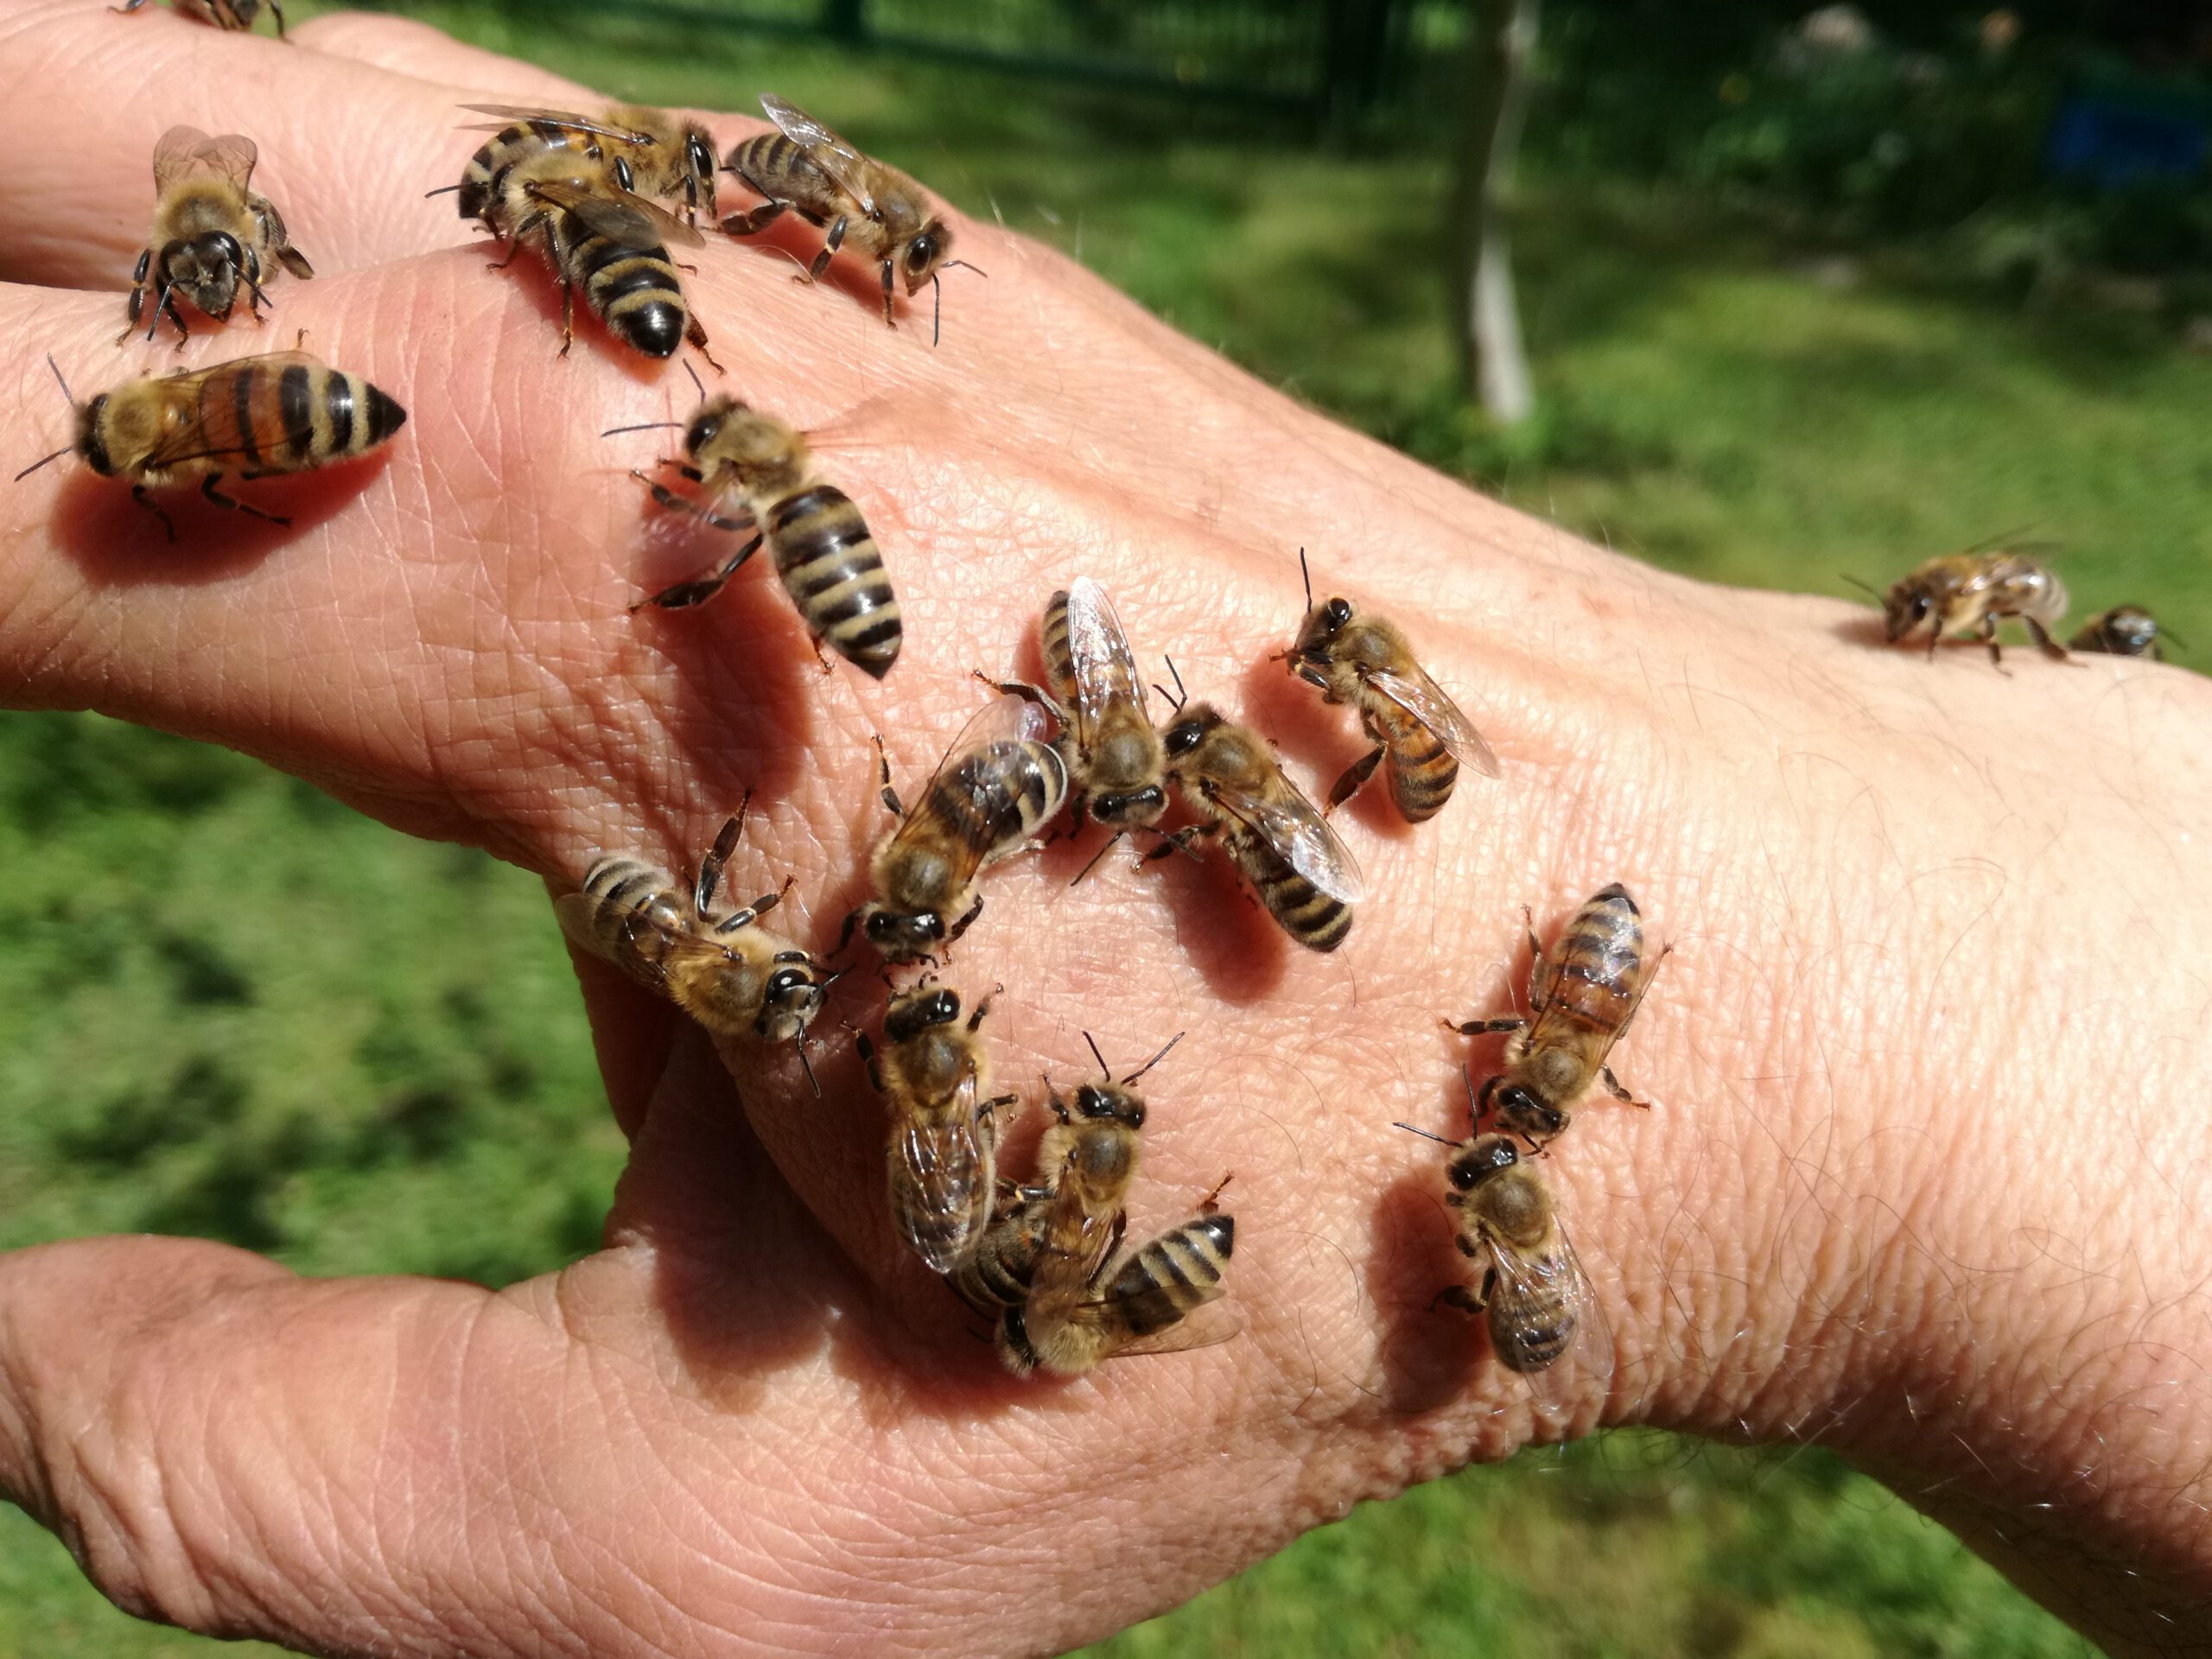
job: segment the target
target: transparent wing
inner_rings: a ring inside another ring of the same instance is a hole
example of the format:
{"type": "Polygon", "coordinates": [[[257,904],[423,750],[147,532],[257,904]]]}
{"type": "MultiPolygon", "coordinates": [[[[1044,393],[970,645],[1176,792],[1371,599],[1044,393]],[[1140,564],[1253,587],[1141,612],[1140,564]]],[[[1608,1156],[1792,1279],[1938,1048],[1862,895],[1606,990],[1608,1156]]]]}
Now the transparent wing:
{"type": "Polygon", "coordinates": [[[214,173],[230,179],[243,188],[249,181],[257,159],[257,148],[252,140],[242,135],[230,134],[212,138],[196,128],[180,124],[167,130],[157,142],[154,154],[153,168],[157,193],[177,181],[204,173],[214,173]]]}
{"type": "Polygon", "coordinates": [[[1090,750],[1092,733],[1106,709],[1116,701],[1135,700],[1142,707],[1143,691],[1136,660],[1105,590],[1095,579],[1077,577],[1069,587],[1066,611],[1070,652],[1075,685],[1076,741],[1079,751],[1090,750]]]}
{"type": "Polygon", "coordinates": [[[1260,836],[1268,848],[1320,892],[1344,904],[1357,904],[1364,895],[1363,880],[1351,854],[1305,796],[1284,778],[1281,799],[1262,800],[1232,789],[1215,786],[1211,792],[1215,802],[1260,836]]]}
{"type": "Polygon", "coordinates": [[[1364,677],[1367,686],[1400,707],[1427,728],[1457,761],[1486,776],[1497,777],[1500,769],[1493,752],[1453,700],[1417,664],[1408,676],[1385,670],[1364,677]]]}
{"type": "Polygon", "coordinates": [[[1020,696],[1001,694],[992,696],[972,713],[942,755],[929,780],[931,786],[962,755],[995,742],[1042,741],[1047,720],[1043,711],[1020,696]]]}
{"type": "Polygon", "coordinates": [[[245,378],[247,372],[259,370],[248,386],[245,423],[247,430],[266,430],[281,419],[282,375],[295,365],[319,369],[318,360],[301,352],[291,351],[236,359],[175,376],[162,385],[176,386],[175,396],[191,397],[192,417],[182,421],[149,453],[143,466],[155,469],[220,456],[246,453],[242,443],[221,449],[210,447],[206,425],[198,415],[207,382],[217,376],[245,378]]]}
{"type": "MultiPolygon", "coordinates": [[[[1144,1337],[1129,1338],[1116,1346],[1105,1357],[1112,1359],[1188,1351],[1224,1344],[1239,1335],[1245,1326],[1243,1314],[1236,1302],[1217,1300],[1200,1306],[1178,1322],[1144,1337]]],[[[1075,1310],[1071,1317],[1080,1322],[1096,1324],[1106,1322],[1108,1303],[1087,1303],[1075,1310]]]]}
{"type": "Polygon", "coordinates": [[[981,1192],[989,1174],[978,1133],[973,1073],[964,1080],[950,1117],[935,1121],[910,1116],[898,1127],[897,1143],[900,1162],[927,1210],[944,1216],[966,1218],[969,1224],[956,1238],[908,1240],[934,1272],[948,1272],[957,1267],[990,1216],[990,1206],[981,1192]]]}
{"type": "Polygon", "coordinates": [[[1614,1344],[1609,1324],[1581,1267],[1579,1258],[1563,1228],[1555,1230],[1555,1249],[1541,1255],[1524,1255],[1492,1239],[1490,1251],[1499,1281],[1492,1291],[1491,1317],[1514,1324],[1516,1309],[1527,1308],[1529,1339],[1538,1339],[1553,1329],[1561,1315],[1571,1316],[1575,1325],[1564,1351],[1549,1367],[1521,1374],[1541,1403],[1549,1406],[1568,1403],[1579,1381],[1588,1381],[1602,1395],[1609,1386],[1614,1367],[1614,1344]]]}
{"type": "Polygon", "coordinates": [[[858,202],[863,212],[872,216],[876,213],[875,202],[863,181],[870,167],[867,158],[842,138],[791,105],[771,94],[761,94],[760,102],[766,113],[785,135],[807,149],[812,160],[858,202]]]}
{"type": "Polygon", "coordinates": [[[688,246],[704,246],[703,235],[644,198],[608,185],[594,188],[568,181],[532,181],[526,188],[533,194],[571,212],[593,232],[626,247],[639,248],[672,243],[688,246]]]}
{"type": "Polygon", "coordinates": [[[612,138],[637,146],[653,142],[652,136],[638,130],[566,111],[504,105],[472,103],[461,105],[462,109],[503,118],[497,125],[470,124],[462,130],[500,130],[515,122],[533,122],[612,138]]]}

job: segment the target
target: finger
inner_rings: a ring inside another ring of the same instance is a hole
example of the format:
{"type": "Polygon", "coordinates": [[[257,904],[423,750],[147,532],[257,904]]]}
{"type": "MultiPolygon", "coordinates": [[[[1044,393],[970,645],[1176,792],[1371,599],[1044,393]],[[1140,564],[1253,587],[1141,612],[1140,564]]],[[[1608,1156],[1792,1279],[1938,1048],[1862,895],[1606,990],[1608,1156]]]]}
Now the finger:
{"type": "Polygon", "coordinates": [[[261,151],[253,188],[271,198],[320,277],[470,240],[449,196],[425,198],[425,191],[455,181],[484,135],[461,131],[467,101],[569,102],[580,89],[527,66],[510,64],[490,86],[424,78],[254,35],[207,29],[161,7],[124,16],[72,0],[23,0],[0,20],[0,80],[11,92],[0,105],[0,140],[24,153],[67,154],[67,167],[16,168],[0,175],[0,278],[56,286],[122,289],[143,247],[156,203],[149,166],[156,140],[174,124],[251,137],[261,151]]]}

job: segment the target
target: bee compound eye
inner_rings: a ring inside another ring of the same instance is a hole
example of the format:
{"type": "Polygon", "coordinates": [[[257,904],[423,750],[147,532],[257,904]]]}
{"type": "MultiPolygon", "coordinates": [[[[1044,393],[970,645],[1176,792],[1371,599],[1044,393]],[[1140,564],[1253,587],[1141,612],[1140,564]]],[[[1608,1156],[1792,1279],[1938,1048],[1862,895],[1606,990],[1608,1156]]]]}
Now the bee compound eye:
{"type": "Polygon", "coordinates": [[[938,256],[938,243],[934,237],[925,234],[917,237],[910,243],[906,257],[906,264],[908,270],[918,275],[927,270],[938,256]]]}
{"type": "Polygon", "coordinates": [[[634,188],[634,175],[626,159],[618,156],[613,162],[613,172],[617,184],[626,192],[634,188]]]}
{"type": "Polygon", "coordinates": [[[1351,619],[1353,613],[1351,604],[1341,598],[1334,598],[1328,601],[1325,613],[1325,618],[1332,626],[1340,628],[1347,624],[1351,619]]]}

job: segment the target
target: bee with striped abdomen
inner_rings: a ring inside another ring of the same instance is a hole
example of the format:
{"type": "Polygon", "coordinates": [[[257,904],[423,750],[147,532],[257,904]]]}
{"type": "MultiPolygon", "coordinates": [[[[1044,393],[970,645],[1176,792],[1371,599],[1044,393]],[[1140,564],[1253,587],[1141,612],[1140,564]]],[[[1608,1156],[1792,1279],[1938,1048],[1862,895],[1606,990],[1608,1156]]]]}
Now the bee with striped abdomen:
{"type": "Polygon", "coordinates": [[[505,119],[473,159],[463,181],[461,216],[480,217],[480,202],[497,194],[495,178],[503,167],[534,151],[561,147],[602,150],[615,167],[615,181],[620,188],[683,209],[686,224],[695,223],[697,213],[715,216],[717,166],[711,136],[703,126],[658,108],[619,105],[611,107],[603,120],[560,111],[492,104],[469,104],[463,108],[505,119]]]}
{"type": "Polygon", "coordinates": [[[630,855],[604,855],[591,867],[580,892],[556,899],[556,912],[565,934],[582,950],[620,968],[639,983],[664,996],[716,1035],[798,1044],[804,1065],[804,1036],[823,1006],[832,979],[810,953],[762,925],[760,919],[780,903],[782,891],[769,893],[727,914],[717,915],[714,906],[724,868],[741,837],[749,795],[737,814],[727,821],[687,889],[664,869],[630,855]]]}
{"type": "Polygon", "coordinates": [[[314,276],[312,265],[290,243],[283,219],[270,200],[249,188],[258,155],[254,141],[237,133],[212,137],[194,128],[182,125],[169,128],[156,143],[152,164],[157,200],[150,234],[134,270],[124,339],[145,316],[149,340],[165,314],[184,340],[190,334],[175,301],[181,294],[210,319],[227,321],[242,283],[250,295],[250,308],[257,321],[266,284],[283,270],[303,280],[314,276]],[[154,293],[152,314],[145,315],[148,289],[154,293]]]}
{"type": "Polygon", "coordinates": [[[958,993],[926,981],[892,997],[884,1019],[885,1046],[880,1052],[864,1033],[857,1042],[872,1084],[890,1104],[892,1123],[887,1148],[891,1207],[902,1236],[932,1270],[948,1274],[969,1262],[982,1241],[997,1197],[995,1114],[1016,1103],[1017,1096],[985,1096],[988,1068],[978,1030],[993,999],[984,996],[963,1026],[958,993]]]}
{"type": "Polygon", "coordinates": [[[2001,666],[2001,651],[1996,637],[1999,620],[2015,617],[2027,627],[2040,652],[2057,661],[2068,655],[2050,632],[2062,622],[2070,598],[2058,575],[2018,548],[1995,548],[1939,556],[1923,563],[1892,586],[1884,599],[1885,635],[1890,644],[1916,643],[1924,636],[1931,658],[1944,637],[1973,629],[1988,649],[1993,663],[2001,666]]]}
{"type": "MultiPolygon", "coordinates": [[[[884,678],[899,656],[903,637],[900,612],[879,550],[854,501],[823,476],[803,435],[788,424],[725,395],[709,398],[683,427],[685,456],[677,470],[700,490],[696,500],[648,479],[653,498],[660,505],[723,531],[752,532],[733,555],[708,574],[664,589],[630,607],[689,608],[708,602],[764,543],[812,639],[830,646],[875,679],[884,678]]],[[[652,423],[611,429],[607,435],[675,423],[652,423]]]]}
{"type": "Polygon", "coordinates": [[[1550,1189],[1503,1134],[1483,1134],[1463,1144],[1401,1123],[1402,1128],[1456,1149],[1447,1166],[1446,1205],[1459,1213],[1455,1246],[1467,1258],[1484,1264],[1479,1288],[1453,1284],[1437,1299],[1470,1314],[1485,1317],[1493,1351],[1501,1364],[1522,1376],[1546,1404],[1563,1401],[1568,1381],[1578,1375],[1588,1377],[1602,1395],[1613,1372],[1613,1344],[1609,1325],[1559,1218],[1550,1189]],[[1560,1365],[1571,1352],[1574,1364],[1560,1365]]]}
{"type": "Polygon", "coordinates": [[[878,737],[882,801],[900,823],[874,849],[869,864],[874,897],[846,918],[840,950],[857,926],[888,963],[922,961],[963,936],[983,909],[977,879],[982,869],[1032,847],[1039,832],[1065,802],[1067,771],[1057,749],[1031,735],[1026,721],[1016,735],[969,741],[979,721],[1004,718],[993,711],[1007,708],[1016,716],[1030,712],[1019,702],[1003,698],[974,719],[948,752],[910,812],[892,788],[889,766],[878,737]]]}
{"type": "Polygon", "coordinates": [[[1119,832],[1154,824],[1166,805],[1165,753],[1160,736],[1151,718],[1134,653],[1103,586],[1086,575],[1052,596],[1042,619],[1040,641],[1046,684],[1043,689],[1020,682],[994,683],[1002,691],[1024,697],[1050,710],[1061,728],[1060,747],[1071,774],[1078,823],[1084,812],[1119,832]]]}
{"type": "Polygon", "coordinates": [[[904,174],[862,154],[827,128],[780,99],[763,94],[760,104],[779,130],[742,141],[729,151],[723,163],[731,173],[766,200],[765,205],[721,220],[721,230],[735,237],[754,235],[790,209],[827,232],[824,245],[806,271],[808,280],[818,280],[841,247],[848,245],[880,267],[885,323],[893,327],[894,272],[911,298],[925,282],[938,285],[941,269],[966,263],[948,259],[952,232],[918,186],[904,174]]]}
{"type": "Polygon", "coordinates": [[[1486,776],[1497,776],[1497,762],[1488,745],[1452,699],[1421,666],[1402,630],[1384,618],[1358,614],[1349,601],[1335,596],[1314,605],[1304,549],[1300,550],[1301,575],[1306,576],[1307,611],[1295,642],[1287,653],[1290,673],[1322,690],[1325,702],[1355,706],[1374,748],[1342,774],[1329,793],[1329,810],[1342,804],[1369,780],[1387,754],[1391,796],[1400,813],[1410,823],[1431,818],[1449,800],[1463,764],[1486,776]]]}
{"type": "MultiPolygon", "coordinates": [[[[264,0],[173,0],[176,10],[182,15],[226,30],[251,30],[263,7],[264,0]]],[[[265,0],[275,20],[277,37],[283,38],[285,32],[283,12],[279,0],[265,0]]],[[[141,9],[148,0],[125,0],[117,10],[126,14],[141,9]]]]}
{"type": "Polygon", "coordinates": [[[563,146],[546,149],[505,169],[500,194],[486,206],[487,221],[510,250],[504,266],[527,244],[537,246],[556,274],[563,296],[563,356],[572,345],[574,297],[577,289],[614,339],[650,357],[668,358],[687,340],[713,365],[705,330],[688,308],[666,245],[702,245],[700,234],[643,198],[619,188],[603,161],[595,164],[586,151],[563,146]]]}
{"type": "Polygon", "coordinates": [[[406,410],[361,376],[332,369],[299,352],[245,358],[205,369],[132,381],[76,407],[75,441],[16,474],[18,480],[64,454],[77,453],[98,475],[129,479],[133,499],[159,516],[174,541],[175,524],[148,492],[197,479],[208,502],[283,525],[290,520],[221,493],[215,486],[233,471],[244,480],[314,469],[363,454],[389,441],[405,423],[406,410]]]}
{"type": "Polygon", "coordinates": [[[1230,721],[1209,703],[1179,706],[1177,721],[1163,736],[1168,772],[1186,804],[1203,823],[1170,836],[1148,858],[1163,857],[1199,836],[1216,836],[1268,911],[1296,943],[1315,951],[1333,951],[1348,935],[1363,887],[1356,861],[1316,809],[1284,773],[1267,741],[1249,728],[1230,721]]]}
{"type": "MultiPolygon", "coordinates": [[[[467,163],[461,183],[431,191],[429,194],[456,193],[460,217],[479,220],[498,235],[500,203],[512,203],[511,178],[517,168],[531,163],[542,176],[564,176],[582,181],[602,177],[618,190],[630,190],[636,181],[628,162],[613,143],[601,143],[602,129],[582,118],[555,111],[529,111],[497,105],[465,105],[480,112],[513,114],[519,118],[498,126],[467,163]],[[543,158],[556,152],[565,152],[565,168],[543,158]]],[[[500,210],[511,215],[518,210],[512,205],[500,210]]]]}
{"type": "Polygon", "coordinates": [[[2160,626],[2150,611],[2138,606],[2122,605],[2092,615],[2068,643],[2072,650],[2089,653],[2149,658],[2164,661],[2160,626]]]}
{"type": "Polygon", "coordinates": [[[1598,1083],[1624,1103],[1649,1108],[1621,1085],[1606,1063],[1610,1050],[1629,1027],[1656,968],[1673,947],[1648,957],[1639,910],[1626,888],[1616,882],[1595,894],[1573,914],[1548,958],[1529,931],[1532,966],[1529,988],[1529,1016],[1444,1023],[1464,1035],[1509,1033],[1503,1071],[1486,1080],[1479,1093],[1480,1109],[1492,1113],[1495,1126],[1539,1145],[1565,1130],[1580,1099],[1598,1083]]]}

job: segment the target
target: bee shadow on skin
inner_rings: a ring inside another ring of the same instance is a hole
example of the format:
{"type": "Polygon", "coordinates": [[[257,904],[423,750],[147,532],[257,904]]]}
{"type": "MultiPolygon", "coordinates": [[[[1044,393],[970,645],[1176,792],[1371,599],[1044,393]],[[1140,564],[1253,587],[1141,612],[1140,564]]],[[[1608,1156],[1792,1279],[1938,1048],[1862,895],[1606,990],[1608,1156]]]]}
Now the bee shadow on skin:
{"type": "MultiPolygon", "coordinates": [[[[1476,1266],[1457,1250],[1452,1214],[1441,1200],[1445,1184],[1441,1160],[1421,1156],[1414,1167],[1382,1189],[1374,1204],[1370,1231],[1375,1244],[1366,1264],[1366,1293],[1378,1319],[1379,1407],[1392,1414],[1421,1414],[1452,1402],[1465,1393],[1485,1344],[1478,1320],[1436,1300],[1440,1292],[1454,1285],[1465,1286],[1476,1266]]],[[[1418,1150],[1443,1151],[1403,1137],[1418,1150]]]]}
{"type": "MultiPolygon", "coordinates": [[[[1246,670],[1243,690],[1255,717],[1252,723],[1279,744],[1279,760],[1293,756],[1313,772],[1310,788],[1286,767],[1292,782],[1307,791],[1316,809],[1325,808],[1328,793],[1344,771],[1372,749],[1355,707],[1324,703],[1319,690],[1290,676],[1281,664],[1262,660],[1246,670]]],[[[1389,798],[1387,757],[1346,805],[1330,816],[1334,828],[1346,813],[1357,817],[1363,828],[1392,840],[1408,839],[1416,827],[1407,823],[1389,798]]]]}
{"type": "MultiPolygon", "coordinates": [[[[765,257],[769,270],[781,269],[798,288],[813,287],[854,302],[880,328],[882,291],[879,265],[864,260],[848,242],[817,279],[807,280],[807,270],[823,246],[827,228],[817,228],[793,213],[787,213],[763,231],[745,238],[716,232],[723,243],[765,257]]],[[[903,283],[894,278],[894,312],[902,330],[912,324],[915,302],[905,294],[903,283]]],[[[760,204],[741,184],[736,190],[745,199],[734,211],[723,203],[724,217],[760,204]]]]}
{"type": "MultiPolygon", "coordinates": [[[[467,250],[485,258],[486,279],[506,282],[543,322],[544,356],[556,365],[562,359],[560,332],[563,307],[559,282],[543,257],[532,247],[518,251],[512,267],[504,266],[502,245],[486,241],[469,244],[467,250]]],[[[681,404],[690,392],[690,380],[676,368],[676,359],[693,349],[684,345],[669,359],[653,358],[613,338],[601,318],[592,311],[580,288],[574,296],[574,339],[568,356],[582,349],[643,385],[658,385],[666,373],[675,373],[673,386],[682,389],[681,404]]],[[[510,336],[506,349],[526,349],[526,343],[510,336]]],[[[693,294],[684,289],[686,308],[692,306],[693,294]]],[[[702,361],[700,366],[704,374],[715,372],[702,361]]],[[[679,281],[690,274],[679,271],[679,281]]]]}
{"type": "Polygon", "coordinates": [[[1279,986],[1294,946],[1223,852],[1203,839],[1192,845],[1195,859],[1173,852],[1153,866],[1173,916],[1178,942],[1215,995],[1238,1007],[1255,1002],[1279,986]]]}
{"type": "Polygon", "coordinates": [[[54,541],[94,587],[202,585],[250,572],[293,540],[345,512],[390,462],[389,449],[309,473],[274,476],[242,484],[234,474],[224,476],[217,490],[292,521],[278,524],[240,511],[222,509],[200,498],[196,483],[149,492],[176,528],[173,543],[159,516],[134,500],[128,482],[79,470],[62,488],[52,522],[54,541]]]}

